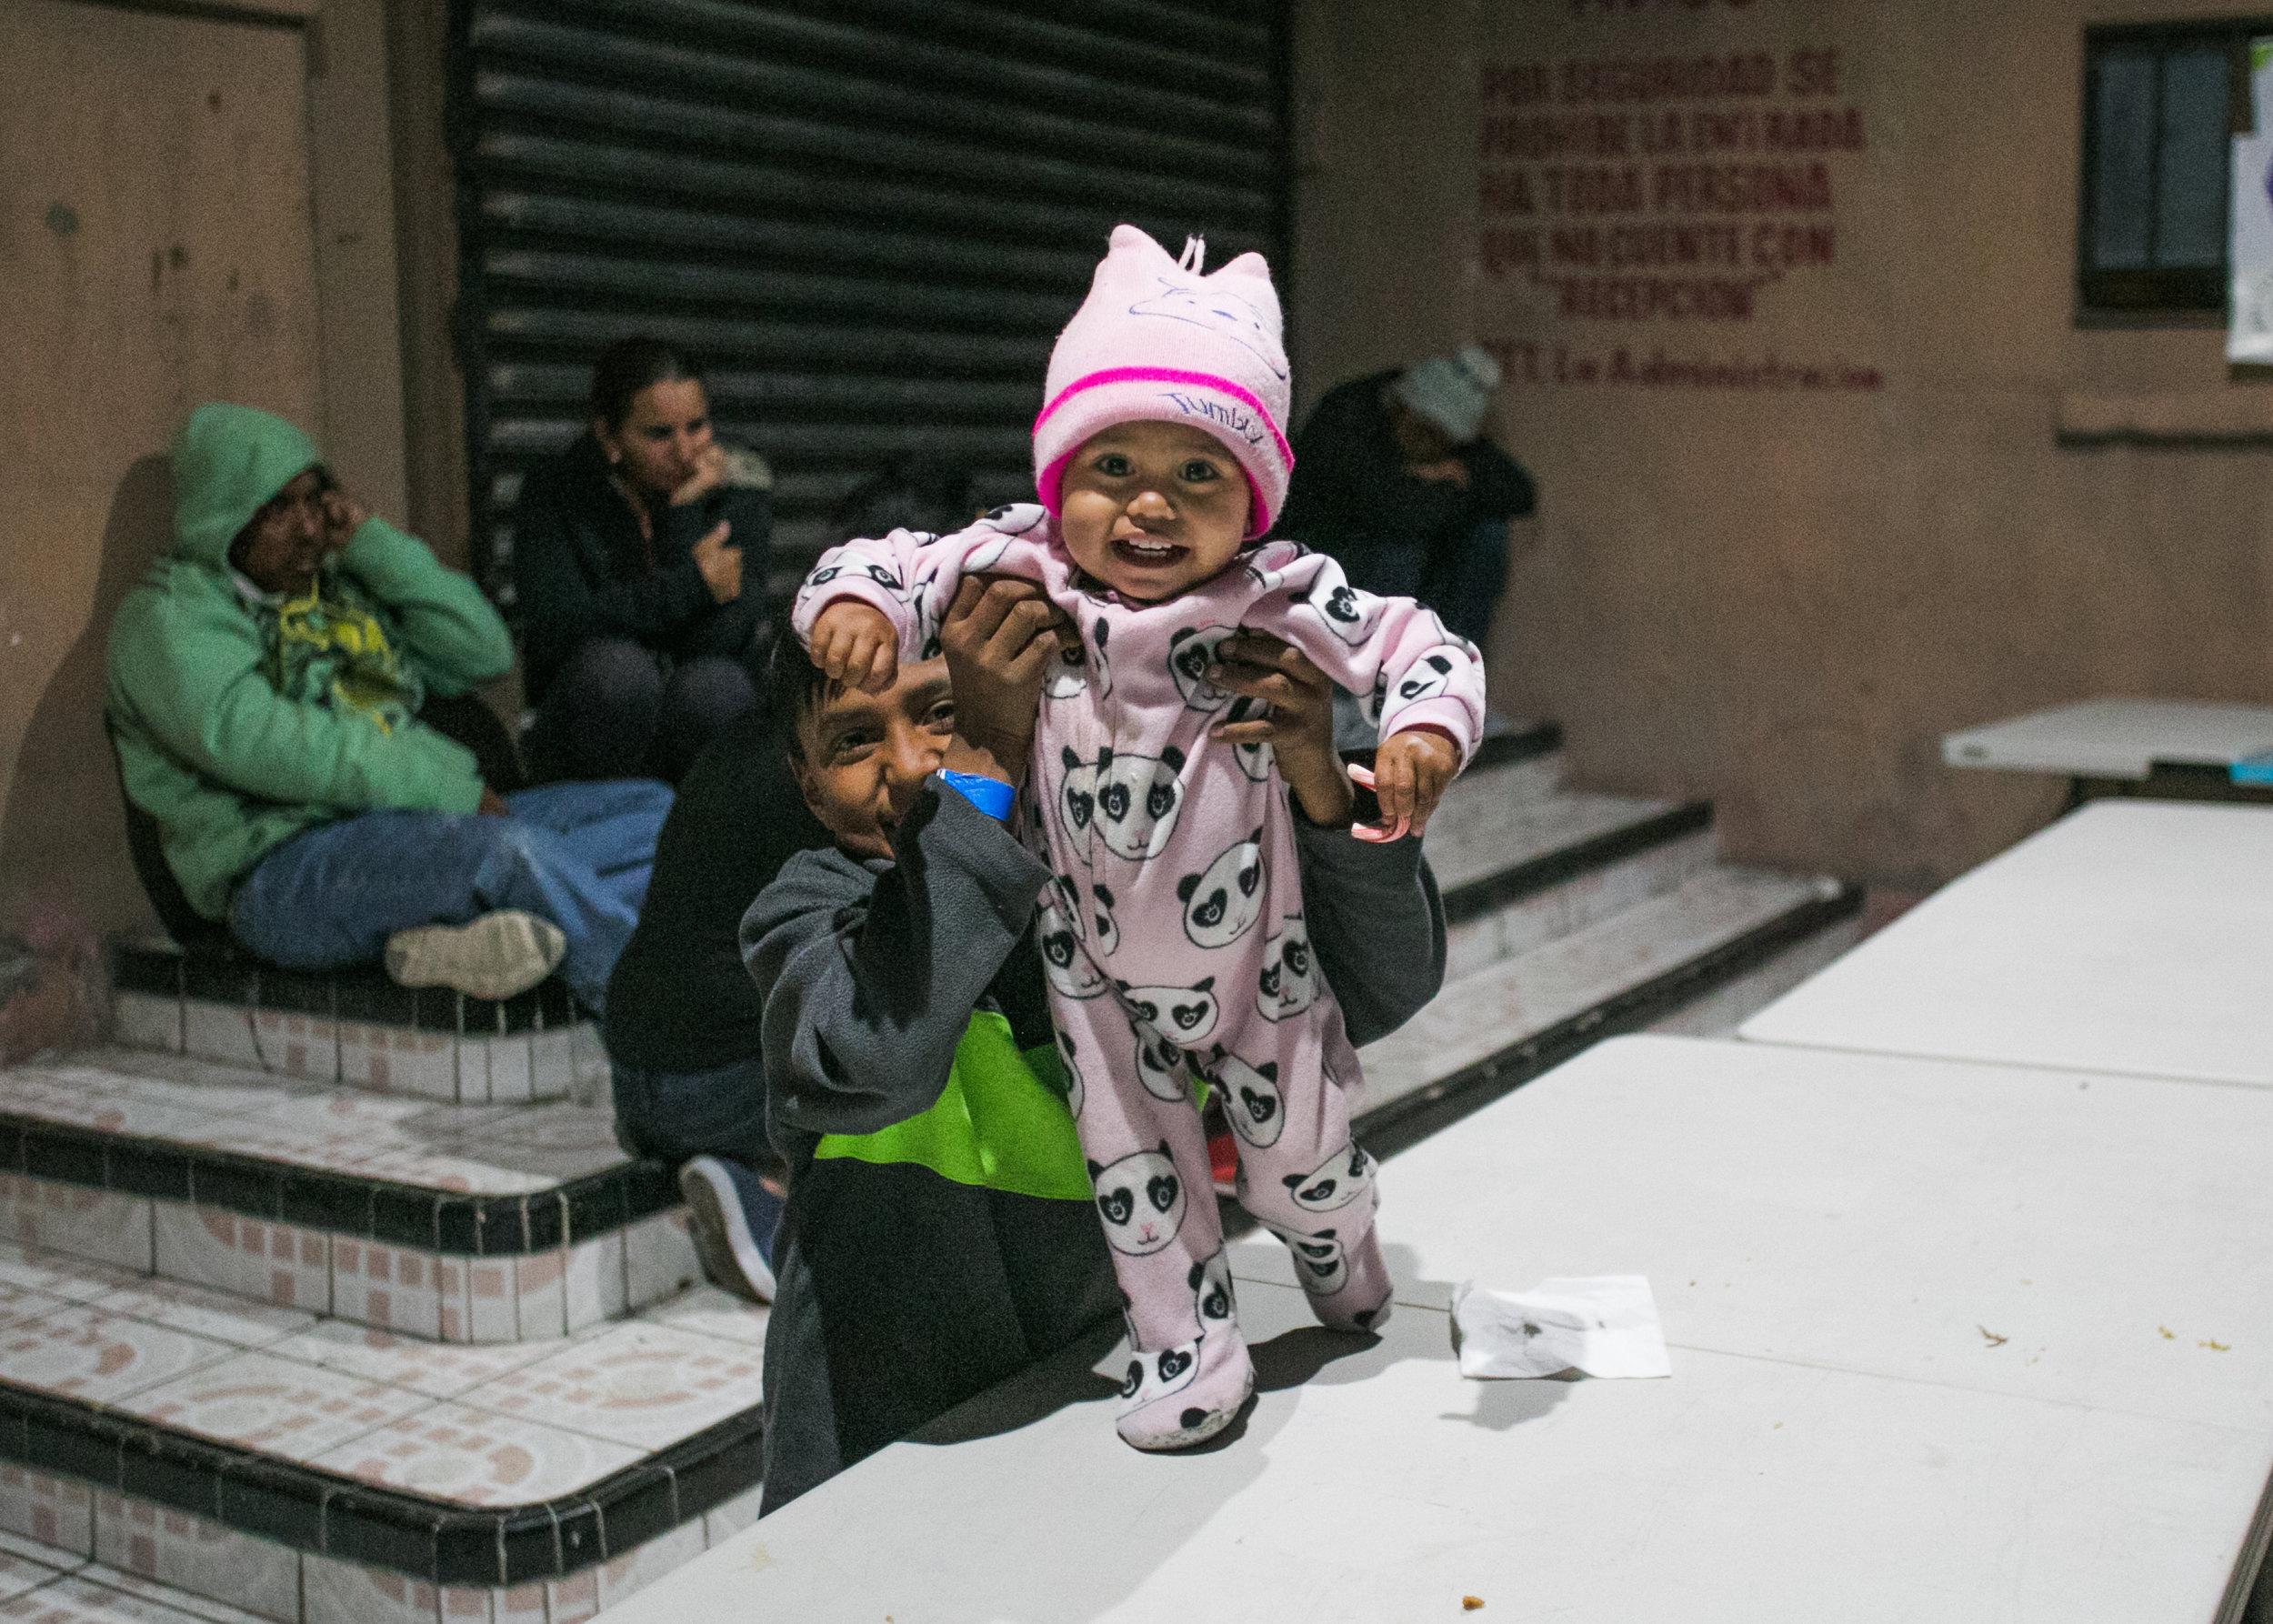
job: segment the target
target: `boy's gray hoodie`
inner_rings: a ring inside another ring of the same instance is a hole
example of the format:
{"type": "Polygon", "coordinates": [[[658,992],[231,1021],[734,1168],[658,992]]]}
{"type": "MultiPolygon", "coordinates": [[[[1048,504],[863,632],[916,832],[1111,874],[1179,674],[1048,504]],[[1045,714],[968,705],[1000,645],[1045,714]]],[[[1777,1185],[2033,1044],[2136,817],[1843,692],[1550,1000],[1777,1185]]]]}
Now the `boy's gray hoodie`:
{"type": "MultiPolygon", "coordinates": [[[[1087,1198],[1055,1199],[957,1182],[917,1162],[814,1156],[824,1135],[871,1135],[926,1112],[942,1096],[959,1046],[980,1015],[999,1015],[1040,1072],[1054,1049],[1044,975],[1032,928],[1036,901],[1051,871],[1003,827],[933,780],[896,833],[892,863],[816,850],[793,858],[749,908],[740,933],[745,958],[763,997],[770,1138],[791,1164],[791,1191],[774,1259],[778,1285],[766,1345],[765,1509],[769,1511],[1068,1342],[1121,1308],[1100,1227],[1087,1198]]],[[[1441,902],[1417,839],[1376,846],[1295,818],[1309,938],[1356,1045],[1385,1037],[1434,997],[1444,977],[1446,938],[1441,902]]]]}

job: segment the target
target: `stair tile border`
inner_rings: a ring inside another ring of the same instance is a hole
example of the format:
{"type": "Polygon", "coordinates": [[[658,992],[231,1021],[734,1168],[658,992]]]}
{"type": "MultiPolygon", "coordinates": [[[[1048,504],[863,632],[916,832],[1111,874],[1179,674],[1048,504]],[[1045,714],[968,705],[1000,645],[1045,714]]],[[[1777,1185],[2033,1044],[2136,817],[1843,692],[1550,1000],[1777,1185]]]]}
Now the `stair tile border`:
{"type": "Polygon", "coordinates": [[[1360,1115],[1352,1127],[1377,1156],[1394,1155],[1493,1102],[1604,1038],[1636,1028],[1759,965],[1791,945],[1861,911],[1866,897],[1863,887],[1838,882],[1835,889],[1818,896],[1693,958],[1408,1094],[1360,1115]]]}
{"type": "Polygon", "coordinates": [[[1472,772],[1509,765],[1548,754],[1561,747],[1564,735],[1560,725],[1554,722],[1538,722],[1519,731],[1490,736],[1481,740],[1463,772],[1472,772]]]}
{"type": "Polygon", "coordinates": [[[378,1569],[442,1588],[512,1589],[566,1579],[626,1556],[736,1501],[762,1481],[762,1410],[756,1404],[568,1496],[521,1506],[474,1507],[431,1499],[205,1439],[86,1402],[0,1385],[0,1463],[191,1516],[230,1532],[256,1536],[311,1555],[378,1569]]]}
{"type": "Polygon", "coordinates": [[[1448,927],[1460,925],[1580,876],[1713,826],[1715,811],[1710,801],[1686,802],[1644,819],[1607,831],[1450,889],[1443,894],[1442,904],[1448,927]]]}
{"type": "Polygon", "coordinates": [[[0,1172],[129,1197],[185,1202],[261,1219],[452,1256],[495,1258],[545,1252],[609,1233],[680,1203],[670,1168],[658,1162],[635,1159],[532,1193],[486,1196],[432,1188],[212,1149],[0,1112],[0,1172]]]}
{"type": "Polygon", "coordinates": [[[567,987],[556,977],[511,999],[490,1000],[445,988],[400,987],[376,968],[326,972],[295,971],[230,953],[189,953],[168,947],[128,946],[117,949],[113,968],[113,986],[118,991],[296,1015],[324,1021],[404,1028],[453,1036],[505,1037],[566,1029],[579,1021],[567,987]]]}

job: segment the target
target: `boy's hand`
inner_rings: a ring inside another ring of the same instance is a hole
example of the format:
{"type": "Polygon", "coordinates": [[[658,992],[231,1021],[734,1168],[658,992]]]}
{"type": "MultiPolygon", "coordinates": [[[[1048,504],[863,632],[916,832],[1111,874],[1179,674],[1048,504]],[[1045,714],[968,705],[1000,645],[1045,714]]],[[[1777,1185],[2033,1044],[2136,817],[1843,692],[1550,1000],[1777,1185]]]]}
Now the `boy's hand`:
{"type": "Polygon", "coordinates": [[[896,677],[897,637],[890,623],[879,610],[854,599],[838,599],[826,606],[814,624],[810,643],[811,662],[835,681],[872,693],[884,692],[896,677]]]}
{"type": "Polygon", "coordinates": [[[1215,727],[1214,737],[1233,744],[1272,744],[1278,773],[1311,823],[1331,827],[1349,822],[1356,799],[1333,743],[1332,682],[1299,649],[1267,633],[1243,629],[1217,646],[1216,665],[1206,676],[1209,684],[1265,704],[1262,715],[1215,727]]]}
{"type": "Polygon", "coordinates": [[[1003,576],[986,579],[976,576],[964,579],[939,632],[956,700],[956,735],[1002,765],[1004,780],[1023,788],[1042,686],[1076,631],[1036,583],[1003,576]]]}
{"type": "Polygon", "coordinates": [[[1379,745],[1373,771],[1375,790],[1380,805],[1383,827],[1392,827],[1405,821],[1413,836],[1421,835],[1459,766],[1458,749],[1446,735],[1430,727],[1402,729],[1379,745]]]}

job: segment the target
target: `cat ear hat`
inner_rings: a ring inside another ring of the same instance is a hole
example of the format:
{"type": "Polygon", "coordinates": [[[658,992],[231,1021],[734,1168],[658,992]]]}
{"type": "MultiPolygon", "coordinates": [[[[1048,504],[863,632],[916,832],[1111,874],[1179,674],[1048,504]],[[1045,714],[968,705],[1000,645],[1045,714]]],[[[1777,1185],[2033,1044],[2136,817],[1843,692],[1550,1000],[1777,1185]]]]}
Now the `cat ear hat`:
{"type": "Polygon", "coordinates": [[[1190,424],[1223,442],[1247,476],[1252,495],[1247,538],[1265,535],[1285,500],[1294,456],[1283,429],[1290,406],[1289,372],[1283,344],[1281,310],[1267,265],[1258,253],[1243,254],[1211,274],[1201,275],[1205,244],[1190,238],[1179,262],[1141,229],[1126,224],[1115,227],[1086,301],[1059,336],[1047,369],[1046,402],[1035,424],[1036,478],[1040,502],[1056,516],[1064,469],[1082,445],[1103,429],[1126,421],[1156,420],[1190,424]]]}

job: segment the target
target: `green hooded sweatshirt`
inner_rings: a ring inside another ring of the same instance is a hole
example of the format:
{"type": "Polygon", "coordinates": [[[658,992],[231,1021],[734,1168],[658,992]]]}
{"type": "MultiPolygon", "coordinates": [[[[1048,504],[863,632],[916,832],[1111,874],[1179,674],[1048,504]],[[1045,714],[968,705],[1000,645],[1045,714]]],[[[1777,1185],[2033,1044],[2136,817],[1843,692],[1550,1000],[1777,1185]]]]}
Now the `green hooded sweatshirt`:
{"type": "Polygon", "coordinates": [[[470,752],[415,719],[426,694],[456,695],[510,668],[514,652],[505,626],[471,580],[443,566],[424,544],[375,517],[365,521],[342,552],[325,559],[314,592],[291,603],[260,592],[229,566],[228,547],[259,508],[321,457],[309,437],[278,416],[238,405],[207,404],[193,413],[172,451],[176,496],[175,546],[123,601],[109,631],[107,709],[128,797],[159,823],[165,857],[192,905],[207,918],[225,919],[233,887],[273,847],[309,827],[368,810],[396,808],[475,813],[484,788],[470,752]]]}

